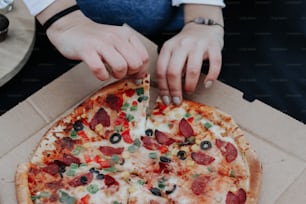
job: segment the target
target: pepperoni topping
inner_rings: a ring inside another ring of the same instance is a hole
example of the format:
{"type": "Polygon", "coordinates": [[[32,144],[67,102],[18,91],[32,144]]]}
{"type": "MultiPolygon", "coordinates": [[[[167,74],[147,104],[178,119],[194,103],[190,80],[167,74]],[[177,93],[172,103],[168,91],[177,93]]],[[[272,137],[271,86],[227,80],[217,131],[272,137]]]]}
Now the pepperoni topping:
{"type": "Polygon", "coordinates": [[[93,179],[93,174],[89,172],[90,173],[83,174],[76,177],[70,181],[69,180],[68,184],[73,187],[77,187],[83,185],[87,185],[89,182],[90,184],[93,179]]]}
{"type": "Polygon", "coordinates": [[[49,174],[54,176],[55,175],[59,172],[59,166],[57,164],[53,163],[52,163],[47,166],[41,169],[43,170],[43,171],[49,174]]]}
{"type": "Polygon", "coordinates": [[[237,158],[238,154],[238,152],[236,148],[232,143],[223,141],[219,139],[216,139],[216,145],[220,150],[222,154],[225,158],[228,163],[229,161],[229,163],[233,161],[237,158]]]}
{"type": "Polygon", "coordinates": [[[135,93],[135,89],[129,89],[125,91],[125,93],[128,97],[132,97],[135,93]]]}
{"type": "Polygon", "coordinates": [[[171,170],[168,164],[168,163],[163,162],[159,162],[159,168],[158,173],[162,173],[161,172],[165,173],[169,173],[171,170]]]}
{"type": "Polygon", "coordinates": [[[226,200],[226,204],[244,204],[246,201],[247,195],[245,191],[241,188],[235,193],[234,193],[230,191],[227,194],[226,200]]]}
{"type": "Polygon", "coordinates": [[[62,182],[61,184],[61,181],[52,181],[47,183],[46,182],[45,187],[48,189],[53,190],[57,190],[63,187],[64,186],[62,182]]]}
{"type": "Polygon", "coordinates": [[[50,203],[51,202],[55,202],[59,200],[59,194],[57,193],[52,193],[50,197],[49,198],[50,203]]]}
{"type": "Polygon", "coordinates": [[[60,146],[63,148],[67,148],[65,149],[72,150],[74,147],[74,142],[72,138],[70,137],[63,137],[60,141],[60,146]]]}
{"type": "Polygon", "coordinates": [[[176,141],[171,138],[169,138],[169,136],[165,133],[161,131],[157,130],[155,130],[155,136],[158,143],[165,145],[170,145],[176,141]]]}
{"type": "Polygon", "coordinates": [[[201,152],[192,152],[191,156],[194,161],[198,164],[203,165],[208,165],[212,163],[215,159],[215,158],[205,153],[201,152]]]}
{"type": "Polygon", "coordinates": [[[146,136],[142,136],[141,139],[143,143],[143,145],[146,149],[153,150],[158,150],[160,147],[161,146],[154,138],[146,136]]]}
{"type": "Polygon", "coordinates": [[[116,179],[111,176],[109,175],[104,175],[104,182],[107,187],[113,186],[114,185],[118,186],[120,184],[115,180],[116,179]]]}
{"type": "Polygon", "coordinates": [[[109,127],[110,125],[110,116],[108,114],[105,110],[106,109],[100,108],[96,113],[90,122],[90,128],[93,130],[95,130],[96,125],[101,124],[105,127],[109,127]]]}
{"type": "Polygon", "coordinates": [[[189,123],[185,118],[184,119],[183,117],[179,123],[179,130],[181,134],[185,137],[190,137],[194,135],[194,132],[192,127],[189,123]]]}
{"type": "Polygon", "coordinates": [[[197,178],[192,182],[191,189],[192,191],[195,195],[199,195],[203,193],[208,182],[209,182],[210,178],[211,177],[205,176],[201,175],[203,176],[201,176],[197,178]]]}
{"type": "Polygon", "coordinates": [[[72,163],[79,164],[81,163],[80,159],[72,155],[64,153],[63,157],[62,162],[67,166],[71,165],[72,163]]]}
{"type": "Polygon", "coordinates": [[[109,94],[106,98],[106,102],[110,108],[118,112],[120,111],[123,104],[123,98],[117,95],[111,94],[109,94]]]}
{"type": "Polygon", "coordinates": [[[107,156],[118,155],[122,153],[124,149],[124,147],[120,147],[116,148],[108,146],[100,146],[99,149],[103,154],[107,156]]]}

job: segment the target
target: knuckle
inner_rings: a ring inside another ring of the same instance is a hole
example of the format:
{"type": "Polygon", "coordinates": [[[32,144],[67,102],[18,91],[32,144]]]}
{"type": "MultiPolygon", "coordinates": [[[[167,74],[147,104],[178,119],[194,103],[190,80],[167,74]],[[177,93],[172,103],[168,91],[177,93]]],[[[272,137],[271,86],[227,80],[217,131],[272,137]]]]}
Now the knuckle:
{"type": "Polygon", "coordinates": [[[139,70],[143,64],[141,60],[135,60],[135,62],[130,64],[129,69],[132,70],[139,70]]]}
{"type": "Polygon", "coordinates": [[[165,79],[165,73],[159,69],[157,69],[156,74],[156,76],[158,80],[162,80],[165,79]]]}
{"type": "Polygon", "coordinates": [[[170,68],[167,70],[167,78],[170,79],[175,79],[175,78],[180,76],[177,75],[179,75],[178,71],[176,69],[170,68]]]}
{"type": "Polygon", "coordinates": [[[186,71],[188,72],[187,73],[188,77],[193,78],[191,79],[196,79],[197,78],[199,74],[199,70],[195,69],[190,69],[186,71]]]}
{"type": "Polygon", "coordinates": [[[117,67],[115,69],[117,73],[124,73],[126,71],[127,67],[127,65],[125,64],[121,64],[117,65],[117,67]]]}

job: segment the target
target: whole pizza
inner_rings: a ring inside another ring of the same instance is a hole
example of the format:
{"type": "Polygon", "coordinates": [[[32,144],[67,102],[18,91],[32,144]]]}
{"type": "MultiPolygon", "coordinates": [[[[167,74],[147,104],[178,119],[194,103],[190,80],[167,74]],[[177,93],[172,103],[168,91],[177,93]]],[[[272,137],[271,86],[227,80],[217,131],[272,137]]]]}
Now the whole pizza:
{"type": "Polygon", "coordinates": [[[136,83],[131,79],[124,79],[102,88],[79,105],[69,114],[58,121],[43,135],[29,162],[18,165],[15,179],[16,185],[16,192],[18,203],[53,204],[57,203],[74,204],[99,204],[103,203],[112,204],[180,204],[197,204],[201,203],[214,204],[243,204],[258,203],[262,171],[260,162],[245,137],[242,131],[229,115],[213,107],[191,101],[184,100],[180,106],[166,105],[158,98],[152,111],[148,113],[150,80],[148,75],[140,82],[136,83]]]}

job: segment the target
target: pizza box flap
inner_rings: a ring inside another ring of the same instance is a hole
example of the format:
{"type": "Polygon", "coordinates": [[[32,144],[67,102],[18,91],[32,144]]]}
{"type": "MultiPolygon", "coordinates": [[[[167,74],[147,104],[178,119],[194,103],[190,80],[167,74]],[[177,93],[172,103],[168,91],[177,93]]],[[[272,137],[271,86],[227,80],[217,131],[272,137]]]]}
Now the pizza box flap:
{"type": "MultiPolygon", "coordinates": [[[[194,94],[185,96],[185,98],[213,106],[230,115],[244,131],[248,141],[256,152],[263,165],[263,177],[260,203],[306,203],[306,195],[303,191],[306,187],[306,147],[306,130],[305,125],[259,101],[248,102],[242,98],[243,94],[237,90],[223,83],[218,81],[209,89],[205,89],[202,83],[203,76],[194,94]]],[[[52,82],[0,117],[1,140],[0,147],[0,203],[16,203],[14,183],[14,177],[17,164],[28,161],[37,143],[46,130],[57,120],[67,114],[78,104],[97,90],[116,80],[112,79],[102,82],[95,78],[83,62],[76,66],[52,82]]],[[[149,67],[152,82],[151,95],[154,99],[158,94],[158,90],[154,75],[155,65],[157,57],[157,47],[154,43],[137,33],[149,52],[150,58],[149,67]]]]}

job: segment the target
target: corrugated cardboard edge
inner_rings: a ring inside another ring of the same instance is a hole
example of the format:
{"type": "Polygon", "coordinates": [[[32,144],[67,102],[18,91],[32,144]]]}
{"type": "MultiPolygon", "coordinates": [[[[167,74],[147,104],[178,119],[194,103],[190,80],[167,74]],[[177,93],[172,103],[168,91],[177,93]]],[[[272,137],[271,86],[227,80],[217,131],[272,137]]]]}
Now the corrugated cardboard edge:
{"type": "MultiPolygon", "coordinates": [[[[282,195],[286,197],[285,191],[291,188],[295,189],[295,183],[292,183],[302,176],[306,166],[306,151],[304,147],[306,143],[306,130],[305,125],[270,107],[258,101],[250,103],[242,99],[242,93],[220,82],[216,82],[212,89],[204,89],[202,84],[200,83],[196,93],[190,96],[185,96],[189,99],[204,103],[218,108],[223,111],[231,115],[236,122],[240,125],[245,132],[248,139],[263,162],[264,170],[264,177],[263,190],[261,200],[263,204],[267,202],[274,203],[282,195]],[[286,173],[286,177],[279,178],[274,169],[281,169],[286,173]]],[[[103,82],[99,81],[91,74],[86,66],[81,63],[36,93],[7,113],[0,117],[0,127],[2,131],[2,141],[0,145],[0,162],[1,166],[7,165],[11,171],[1,171],[0,189],[0,201],[10,203],[14,203],[14,171],[12,171],[22,159],[26,159],[25,152],[29,153],[36,145],[32,142],[38,139],[48,126],[84,99],[98,89],[112,81],[103,82]]],[[[157,54],[157,46],[140,35],[141,39],[145,44],[149,52],[151,59],[149,67],[153,82],[155,78],[155,65],[157,54]]],[[[157,94],[156,85],[154,82],[151,92],[157,94]]],[[[299,200],[304,200],[301,193],[299,200]]]]}

